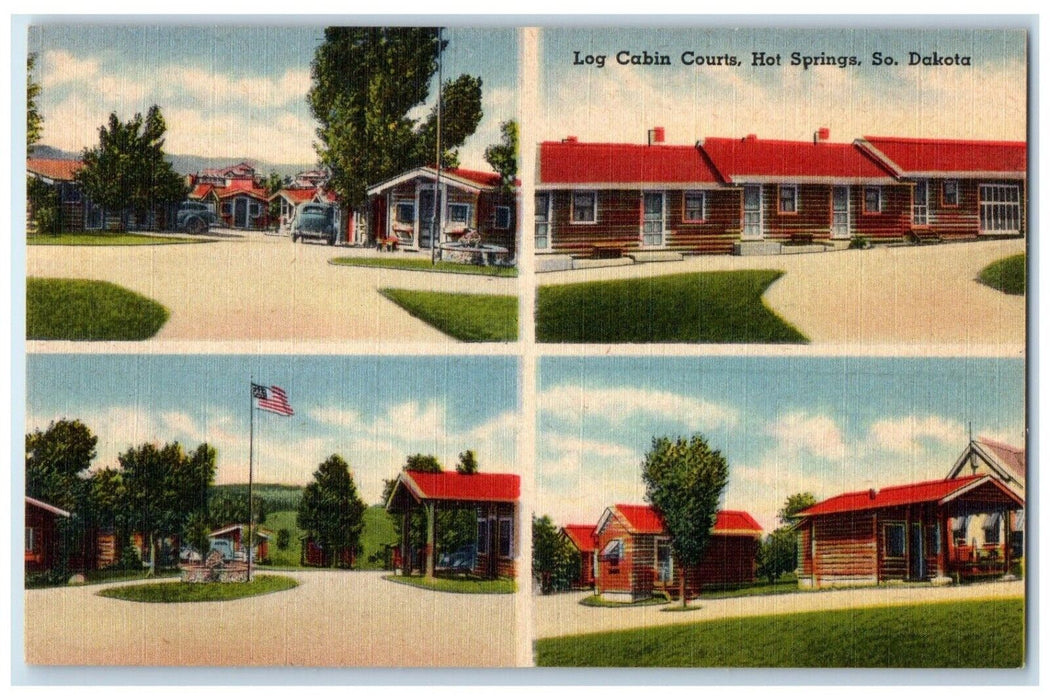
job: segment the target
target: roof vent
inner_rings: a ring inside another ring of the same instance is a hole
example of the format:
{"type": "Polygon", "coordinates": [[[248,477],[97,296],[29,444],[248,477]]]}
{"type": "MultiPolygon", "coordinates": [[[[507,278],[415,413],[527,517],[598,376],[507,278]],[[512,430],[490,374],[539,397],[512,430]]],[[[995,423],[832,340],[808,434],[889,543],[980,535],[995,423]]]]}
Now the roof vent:
{"type": "Polygon", "coordinates": [[[815,144],[823,142],[827,142],[830,138],[830,129],[826,127],[820,127],[814,134],[814,142],[815,144]]]}
{"type": "Polygon", "coordinates": [[[578,137],[574,135],[570,135],[563,139],[563,143],[577,143],[578,141],[578,137]]]}
{"type": "Polygon", "coordinates": [[[665,130],[663,126],[658,126],[648,131],[648,144],[652,145],[655,143],[664,143],[665,139],[665,130]]]}

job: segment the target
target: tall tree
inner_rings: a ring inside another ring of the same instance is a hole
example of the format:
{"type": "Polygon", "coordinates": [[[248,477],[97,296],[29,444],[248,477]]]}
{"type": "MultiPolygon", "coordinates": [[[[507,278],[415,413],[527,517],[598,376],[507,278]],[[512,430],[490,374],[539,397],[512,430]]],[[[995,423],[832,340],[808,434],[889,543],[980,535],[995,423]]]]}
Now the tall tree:
{"type": "Polygon", "coordinates": [[[501,189],[506,193],[512,192],[517,174],[519,144],[518,139],[518,123],[512,119],[500,124],[501,140],[498,144],[493,144],[487,147],[484,155],[487,162],[501,176],[501,189]]]}
{"type": "Polygon", "coordinates": [[[651,449],[646,454],[642,466],[642,475],[646,485],[646,500],[661,514],[671,539],[672,552],[680,567],[680,592],[683,608],[687,603],[686,596],[685,567],[698,565],[706,549],[717,514],[719,499],[728,479],[728,463],[720,451],[711,449],[704,437],[697,433],[687,440],[679,437],[673,441],[667,437],[653,438],[651,449]]]}
{"type": "Polygon", "coordinates": [[[532,567],[534,573],[540,576],[541,592],[545,595],[558,590],[565,590],[570,586],[575,572],[579,570],[579,552],[566,542],[549,516],[545,515],[539,518],[533,517],[532,532],[532,567]]]}
{"type": "Polygon", "coordinates": [[[123,122],[112,112],[107,123],[99,128],[99,144],[95,148],[83,150],[82,156],[83,166],[76,172],[76,180],[93,201],[107,209],[121,212],[121,229],[128,225],[124,215],[132,211],[140,218],[148,216],[154,206],[178,202],[186,195],[188,188],[183,178],[176,173],[164,155],[166,123],[158,106],[152,105],[144,118],[139,112],[129,122],[123,122]]]}
{"type": "Polygon", "coordinates": [[[39,141],[43,132],[43,117],[39,110],[37,101],[42,89],[40,83],[36,81],[34,73],[37,57],[37,53],[29,53],[27,59],[27,120],[26,135],[27,155],[32,153],[34,147],[39,141]]]}
{"type": "MultiPolygon", "coordinates": [[[[458,149],[476,130],[483,116],[482,103],[482,82],[480,78],[464,74],[453,80],[445,80],[441,93],[441,164],[443,168],[455,168],[459,166],[458,149]]],[[[436,103],[426,118],[420,125],[416,134],[414,164],[433,164],[436,158],[438,110],[436,103]]]]}
{"type": "Polygon", "coordinates": [[[797,514],[802,511],[816,504],[816,497],[810,492],[800,492],[788,496],[783,506],[778,512],[778,518],[782,525],[793,525],[798,519],[797,514]]]}
{"type": "Polygon", "coordinates": [[[81,507],[87,494],[87,471],[96,455],[97,438],[88,427],[78,420],[63,419],[50,423],[45,431],[38,430],[26,435],[25,454],[25,494],[66,510],[73,511],[81,507]]]}
{"type": "MultiPolygon", "coordinates": [[[[427,101],[439,54],[448,44],[439,37],[438,27],[328,27],[311,65],[312,85],[307,97],[312,112],[319,123],[315,148],[322,164],[331,170],[329,185],[351,209],[364,206],[367,187],[394,176],[407,169],[434,161],[434,151],[426,152],[423,144],[430,117],[421,124],[407,114],[427,101]]],[[[442,113],[442,143],[444,152],[454,152],[474,130],[480,117],[480,79],[461,76],[448,82],[452,93],[442,102],[463,113],[442,113]]]]}
{"type": "Polygon", "coordinates": [[[332,567],[340,562],[340,552],[345,549],[353,551],[358,548],[364,522],[364,513],[367,506],[359,496],[347,463],[341,456],[334,454],[319,465],[313,476],[313,481],[304,488],[297,515],[297,525],[324,550],[330,552],[332,567]]]}
{"type": "Polygon", "coordinates": [[[475,452],[472,450],[467,450],[459,454],[459,460],[456,467],[457,473],[467,475],[476,474],[479,470],[479,466],[477,461],[475,452]]]}

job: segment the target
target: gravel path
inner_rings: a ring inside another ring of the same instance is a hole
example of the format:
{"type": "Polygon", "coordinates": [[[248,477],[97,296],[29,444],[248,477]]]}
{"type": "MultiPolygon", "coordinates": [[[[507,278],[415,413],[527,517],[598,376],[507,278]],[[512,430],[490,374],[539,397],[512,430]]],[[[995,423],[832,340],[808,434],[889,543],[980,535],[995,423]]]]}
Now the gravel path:
{"type": "Polygon", "coordinates": [[[378,253],[316,244],[292,244],[288,238],[249,233],[242,236],[229,234],[205,244],[142,246],[27,246],[27,276],[83,278],[110,281],[156,300],[171,311],[171,317],[155,338],[161,340],[313,341],[356,340],[414,342],[457,342],[412,316],[377,293],[383,287],[496,294],[516,294],[516,279],[328,265],[329,258],[378,253]]]}
{"type": "Polygon", "coordinates": [[[301,585],[289,591],[226,602],[174,604],[133,603],[94,595],[102,586],[30,590],[25,593],[25,647],[27,664],[69,665],[190,666],[437,666],[452,667],[507,666],[515,664],[517,647],[514,596],[450,594],[419,589],[383,580],[380,572],[311,571],[290,573],[301,585]]]}
{"type": "Polygon", "coordinates": [[[539,274],[539,285],[617,279],[703,271],[753,269],[774,269],[786,272],[763,296],[767,304],[814,343],[833,343],[847,346],[920,345],[997,346],[1021,354],[1025,337],[1025,299],[1001,293],[975,281],[980,270],[991,262],[1026,250],[1024,239],[1006,239],[923,246],[884,247],[815,254],[764,256],[697,256],[675,263],[658,263],[539,274]]]}
{"type": "Polygon", "coordinates": [[[581,606],[578,602],[589,594],[580,593],[533,597],[533,631],[537,638],[550,637],[758,615],[773,615],[838,609],[946,601],[1024,596],[1024,581],[1015,581],[941,587],[909,587],[863,588],[704,600],[698,610],[676,613],[662,612],[662,606],[607,608],[581,606]]]}

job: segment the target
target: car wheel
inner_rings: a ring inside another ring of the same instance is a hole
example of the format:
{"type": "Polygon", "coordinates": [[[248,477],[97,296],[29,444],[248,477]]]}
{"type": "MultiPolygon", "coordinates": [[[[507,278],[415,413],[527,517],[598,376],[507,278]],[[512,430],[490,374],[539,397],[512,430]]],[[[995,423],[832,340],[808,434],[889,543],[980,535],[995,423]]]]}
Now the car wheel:
{"type": "Polygon", "coordinates": [[[189,228],[192,233],[199,234],[205,233],[208,229],[207,223],[203,219],[195,218],[190,223],[189,228]]]}
{"type": "Polygon", "coordinates": [[[295,243],[297,242],[299,238],[297,234],[293,233],[291,237],[292,242],[295,243]]]}
{"type": "Polygon", "coordinates": [[[334,245],[336,241],[336,236],[332,235],[327,238],[327,243],[330,247],[334,245]]]}

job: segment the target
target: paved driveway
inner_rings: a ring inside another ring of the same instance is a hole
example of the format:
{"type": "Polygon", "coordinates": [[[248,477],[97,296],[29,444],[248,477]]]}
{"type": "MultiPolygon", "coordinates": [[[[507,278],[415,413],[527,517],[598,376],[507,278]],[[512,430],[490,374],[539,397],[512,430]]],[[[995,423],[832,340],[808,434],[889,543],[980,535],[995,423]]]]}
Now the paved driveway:
{"type": "Polygon", "coordinates": [[[327,264],[332,257],[363,254],[367,252],[310,243],[294,244],[287,237],[221,232],[211,242],[200,244],[143,246],[27,246],[27,276],[83,278],[110,281],[156,300],[171,311],[170,319],[155,337],[162,340],[325,341],[457,342],[412,316],[377,293],[379,288],[392,287],[438,291],[507,294],[516,294],[516,279],[338,266],[327,264]]]}
{"type": "Polygon", "coordinates": [[[767,304],[814,343],[832,343],[866,349],[880,345],[940,345],[1005,347],[1020,354],[1025,340],[1025,298],[1006,295],[975,281],[980,270],[995,260],[1026,251],[1022,238],[922,246],[886,247],[815,254],[765,256],[699,256],[675,263],[659,263],[540,274],[538,284],[629,278],[715,270],[774,269],[786,272],[763,296],[767,304]]]}
{"type": "Polygon", "coordinates": [[[439,593],[384,581],[380,572],[307,571],[291,573],[301,585],[289,591],[226,602],[174,604],[135,603],[96,596],[99,586],[30,590],[25,593],[25,643],[27,664],[164,666],[175,665],[300,666],[509,666],[515,663],[517,647],[514,596],[439,593]]]}
{"type": "Polygon", "coordinates": [[[1024,581],[1014,581],[943,587],[901,587],[842,589],[774,595],[704,600],[698,610],[676,613],[662,612],[662,606],[605,608],[582,606],[578,602],[589,594],[575,593],[533,597],[533,633],[540,638],[748,616],[786,614],[815,611],[916,603],[1024,596],[1024,581]]]}

